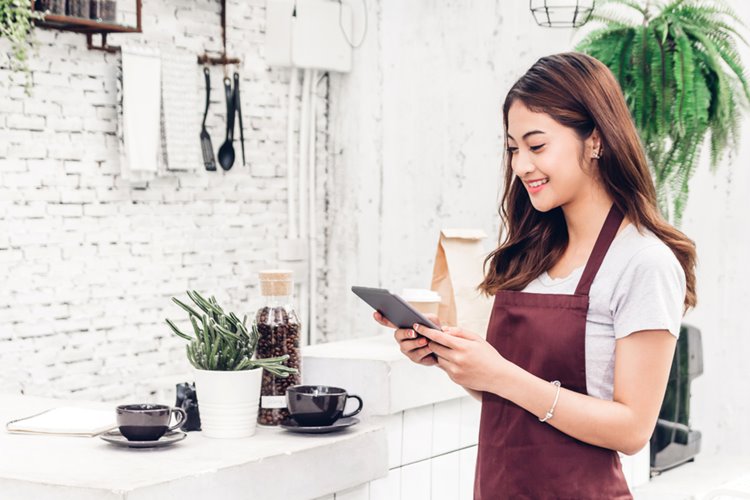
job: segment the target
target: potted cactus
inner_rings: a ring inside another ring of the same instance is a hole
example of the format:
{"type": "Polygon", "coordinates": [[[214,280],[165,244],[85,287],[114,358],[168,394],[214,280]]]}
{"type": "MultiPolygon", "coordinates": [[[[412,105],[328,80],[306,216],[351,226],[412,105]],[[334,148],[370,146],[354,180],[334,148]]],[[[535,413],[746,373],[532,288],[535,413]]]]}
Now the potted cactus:
{"type": "Polygon", "coordinates": [[[172,300],[186,312],[192,325],[194,336],[184,333],[170,320],[165,319],[173,333],[189,342],[186,347],[188,359],[195,369],[196,390],[200,402],[201,428],[206,437],[228,438],[249,437],[255,432],[263,368],[277,376],[285,377],[297,370],[283,365],[289,355],[262,359],[254,359],[259,335],[255,325],[246,328],[247,315],[241,320],[232,312],[225,312],[212,295],[208,300],[195,291],[188,291],[187,296],[194,302],[194,307],[173,297],[172,300]]]}

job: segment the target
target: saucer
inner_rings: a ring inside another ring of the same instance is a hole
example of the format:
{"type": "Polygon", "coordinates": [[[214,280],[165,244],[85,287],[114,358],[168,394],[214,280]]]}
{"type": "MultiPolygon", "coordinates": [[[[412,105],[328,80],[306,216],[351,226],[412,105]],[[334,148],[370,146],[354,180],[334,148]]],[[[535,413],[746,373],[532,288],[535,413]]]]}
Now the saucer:
{"type": "Polygon", "coordinates": [[[279,425],[282,428],[292,432],[303,433],[315,433],[313,434],[336,432],[356,424],[359,423],[359,419],[355,417],[339,418],[337,421],[330,425],[324,426],[303,426],[296,422],[293,418],[289,417],[282,420],[279,425]]]}
{"type": "Polygon", "coordinates": [[[100,435],[100,438],[114,445],[123,447],[136,448],[144,448],[165,447],[180,441],[186,438],[187,434],[181,431],[169,431],[156,441],[129,441],[121,434],[119,430],[115,429],[100,435]]]}

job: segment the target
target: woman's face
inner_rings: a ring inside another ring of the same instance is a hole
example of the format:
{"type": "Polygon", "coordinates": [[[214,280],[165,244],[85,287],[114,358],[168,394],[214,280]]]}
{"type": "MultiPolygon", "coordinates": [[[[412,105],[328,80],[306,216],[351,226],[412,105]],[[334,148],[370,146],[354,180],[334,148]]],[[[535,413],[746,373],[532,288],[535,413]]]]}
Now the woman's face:
{"type": "Polygon", "coordinates": [[[574,129],[562,125],[547,114],[530,111],[521,101],[515,101],[511,106],[508,113],[508,153],[511,157],[511,167],[518,179],[512,182],[522,182],[530,197],[530,201],[536,210],[546,212],[559,206],[563,206],[572,202],[589,192],[595,185],[595,178],[584,170],[593,171],[590,161],[592,153],[598,149],[598,137],[595,132],[583,144],[574,129]],[[586,164],[582,166],[580,162],[581,156],[586,164]]]}

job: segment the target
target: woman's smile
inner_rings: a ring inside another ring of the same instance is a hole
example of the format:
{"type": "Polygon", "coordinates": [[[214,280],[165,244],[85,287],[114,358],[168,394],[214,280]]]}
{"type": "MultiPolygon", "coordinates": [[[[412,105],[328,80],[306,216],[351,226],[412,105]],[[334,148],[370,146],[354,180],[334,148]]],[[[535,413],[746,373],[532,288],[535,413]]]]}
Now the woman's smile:
{"type": "Polygon", "coordinates": [[[539,192],[546,186],[549,181],[549,177],[544,179],[531,181],[525,183],[530,194],[535,194],[539,192]]]}

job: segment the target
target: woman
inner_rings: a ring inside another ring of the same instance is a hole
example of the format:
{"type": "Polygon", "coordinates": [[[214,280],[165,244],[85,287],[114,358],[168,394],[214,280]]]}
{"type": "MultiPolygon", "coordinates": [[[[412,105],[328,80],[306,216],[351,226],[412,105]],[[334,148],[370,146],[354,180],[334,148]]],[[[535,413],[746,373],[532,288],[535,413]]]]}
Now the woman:
{"type": "MultiPolygon", "coordinates": [[[[643,448],[652,434],[663,399],[683,313],[695,305],[695,244],[661,218],[647,162],[619,85],[607,67],[594,58],[575,52],[542,57],[511,88],[502,107],[507,147],[504,193],[500,211],[506,238],[485,260],[485,279],[477,288],[495,299],[485,339],[458,326],[435,330],[419,325],[394,332],[401,349],[413,362],[438,366],[482,403],[474,497],[478,499],[514,498],[632,498],[623,475],[617,450],[631,456],[643,448]]],[[[395,327],[376,312],[376,321],[395,327]]]]}

